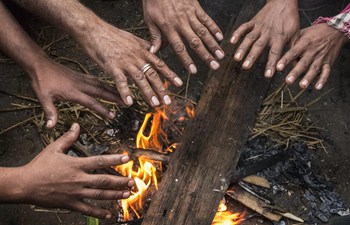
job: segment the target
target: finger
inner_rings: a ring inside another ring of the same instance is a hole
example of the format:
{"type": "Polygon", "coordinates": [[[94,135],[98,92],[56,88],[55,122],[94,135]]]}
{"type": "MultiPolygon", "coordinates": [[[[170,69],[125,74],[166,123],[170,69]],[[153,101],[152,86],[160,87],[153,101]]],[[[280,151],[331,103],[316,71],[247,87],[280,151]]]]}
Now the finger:
{"type": "Polygon", "coordinates": [[[111,190],[97,189],[93,189],[87,188],[83,190],[82,189],[81,196],[84,198],[99,200],[116,200],[129,198],[131,194],[129,190],[122,191],[118,190],[111,190]]]}
{"type": "Polygon", "coordinates": [[[130,107],[133,103],[132,93],[129,87],[128,83],[127,78],[124,73],[120,70],[115,68],[113,72],[112,71],[112,76],[115,83],[117,89],[121,97],[125,104],[129,105],[130,107]]]}
{"type": "Polygon", "coordinates": [[[116,176],[112,175],[107,175],[100,174],[96,175],[86,175],[88,176],[81,179],[85,180],[83,182],[86,187],[107,189],[118,190],[127,190],[131,188],[135,185],[135,182],[131,178],[125,177],[116,176]]]}
{"type": "Polygon", "coordinates": [[[46,127],[49,129],[51,129],[56,126],[58,119],[58,114],[56,108],[53,103],[52,99],[48,96],[46,96],[42,97],[38,96],[39,101],[43,108],[43,110],[47,123],[46,122],[46,127]]]}
{"type": "Polygon", "coordinates": [[[223,39],[223,34],[219,27],[217,25],[208,15],[200,6],[196,9],[196,15],[198,19],[210,32],[213,36],[215,36],[218,41],[222,41],[223,39]]]}
{"type": "Polygon", "coordinates": [[[130,76],[131,76],[133,80],[139,88],[143,95],[144,95],[145,99],[151,106],[155,107],[160,105],[159,99],[157,97],[154,91],[148,81],[145,75],[141,70],[134,66],[130,66],[128,69],[128,72],[130,76]]]}
{"type": "Polygon", "coordinates": [[[149,33],[150,33],[151,46],[149,51],[154,54],[155,53],[159,51],[162,45],[162,38],[161,31],[151,22],[146,24],[148,24],[149,33]]]}
{"type": "Polygon", "coordinates": [[[99,114],[103,116],[108,118],[113,119],[115,118],[115,113],[112,111],[111,111],[99,101],[95,98],[86,94],[82,93],[78,93],[80,94],[76,94],[74,98],[75,102],[76,102],[90,109],[95,111],[99,114]]]}
{"type": "Polygon", "coordinates": [[[100,87],[106,89],[106,90],[119,96],[119,94],[116,88],[103,81],[102,81],[96,77],[89,75],[85,75],[84,79],[85,83],[90,84],[90,85],[100,87]]]}
{"type": "Polygon", "coordinates": [[[268,41],[267,36],[261,36],[253,45],[243,64],[243,68],[245,69],[249,69],[255,62],[259,56],[260,56],[264,49],[267,45],[268,41]]]}
{"type": "Polygon", "coordinates": [[[159,98],[163,100],[164,104],[169,105],[171,104],[171,100],[165,87],[157,72],[152,67],[145,72],[145,74],[148,80],[152,86],[154,90],[157,94],[159,98]]]}
{"type": "Polygon", "coordinates": [[[252,22],[247,22],[238,27],[238,29],[236,29],[232,35],[231,40],[230,38],[230,43],[234,44],[238,43],[242,36],[243,36],[248,32],[253,29],[254,25],[252,22]]]}
{"type": "Polygon", "coordinates": [[[251,47],[255,41],[259,38],[260,35],[261,34],[254,31],[253,31],[248,34],[247,34],[242,42],[238,48],[234,56],[234,58],[236,61],[240,61],[244,58],[247,53],[251,48],[251,47]]]}
{"type": "Polygon", "coordinates": [[[303,40],[299,40],[295,45],[296,46],[291,47],[291,49],[286,52],[278,62],[277,65],[277,70],[279,71],[283,71],[285,67],[302,55],[305,50],[307,46],[307,41],[303,40]]]}
{"type": "Polygon", "coordinates": [[[77,161],[81,169],[86,170],[93,170],[105,168],[120,165],[129,162],[130,159],[129,156],[117,154],[115,155],[106,155],[94,156],[83,158],[78,158],[77,161]]]}
{"type": "Polygon", "coordinates": [[[76,202],[70,207],[74,210],[80,212],[85,215],[87,216],[91,216],[96,218],[105,219],[110,219],[111,217],[112,216],[110,211],[103,209],[102,208],[93,206],[83,201],[78,201],[80,202],[76,202]]]}
{"type": "Polygon", "coordinates": [[[294,67],[297,72],[298,73],[302,74],[302,73],[306,72],[305,76],[303,78],[299,83],[299,85],[301,88],[305,89],[309,86],[312,81],[317,75],[319,72],[319,67],[317,66],[316,65],[315,69],[311,69],[310,65],[314,59],[314,57],[309,55],[305,55],[299,60],[295,67],[294,67]]]}
{"type": "Polygon", "coordinates": [[[158,71],[172,84],[179,87],[183,85],[183,83],[179,76],[175,73],[160,59],[155,55],[147,52],[145,52],[145,56],[147,61],[151,63],[154,68],[158,71]]]}
{"type": "Polygon", "coordinates": [[[331,69],[331,67],[329,63],[327,63],[323,65],[322,71],[319,79],[316,85],[315,84],[315,88],[318,90],[321,90],[324,86],[326,82],[327,82],[330,75],[331,69]]]}
{"type": "Polygon", "coordinates": [[[199,37],[190,29],[184,30],[186,29],[182,29],[182,33],[186,39],[190,46],[197,54],[203,61],[205,61],[208,66],[213,70],[217,70],[220,66],[218,62],[215,59],[208,51],[199,37]]]}
{"type": "Polygon", "coordinates": [[[116,91],[117,90],[110,91],[110,90],[105,88],[102,82],[98,82],[97,85],[93,85],[87,84],[82,87],[82,91],[86,94],[92,96],[96,98],[104,99],[105,100],[116,103],[119,105],[125,105],[125,104],[119,95],[116,91]]]}
{"type": "MultiPolygon", "coordinates": [[[[61,137],[51,144],[49,145],[54,145],[57,147],[53,148],[52,149],[54,149],[56,151],[63,153],[71,147],[77,140],[79,136],[80,131],[80,127],[79,124],[75,123],[74,122],[69,131],[62,135],[61,137]]],[[[47,149],[51,149],[52,148],[45,148],[47,149]]]]}
{"type": "Polygon", "coordinates": [[[192,59],[189,55],[183,42],[181,38],[176,31],[172,31],[168,33],[170,34],[168,37],[168,39],[170,44],[178,56],[180,60],[186,69],[187,68],[191,73],[192,74],[196,74],[197,72],[197,68],[194,63],[192,59]]]}
{"type": "Polygon", "coordinates": [[[270,78],[273,76],[276,70],[276,66],[278,61],[281,59],[283,51],[285,45],[285,41],[281,39],[275,39],[277,40],[273,40],[271,46],[269,53],[268,60],[265,70],[265,77],[270,78]]]}
{"type": "Polygon", "coordinates": [[[215,54],[218,59],[223,59],[224,57],[224,52],[212,35],[209,32],[207,28],[202,25],[199,21],[196,20],[191,22],[190,23],[193,30],[199,38],[200,38],[207,48],[209,48],[212,53],[215,54]]]}

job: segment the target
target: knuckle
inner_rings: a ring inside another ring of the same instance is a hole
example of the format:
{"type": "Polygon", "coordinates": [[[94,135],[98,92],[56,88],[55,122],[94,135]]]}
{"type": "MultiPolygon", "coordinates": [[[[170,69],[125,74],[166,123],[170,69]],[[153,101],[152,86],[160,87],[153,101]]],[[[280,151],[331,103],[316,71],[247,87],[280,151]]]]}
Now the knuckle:
{"type": "Polygon", "coordinates": [[[154,93],[153,92],[152,88],[148,86],[149,87],[144,88],[143,91],[146,95],[150,95],[154,93]]]}
{"type": "Polygon", "coordinates": [[[192,49],[196,49],[200,47],[201,46],[201,42],[199,38],[195,37],[194,36],[191,40],[190,45],[192,49]]]}
{"type": "Polygon", "coordinates": [[[91,207],[84,207],[80,209],[81,212],[86,215],[92,215],[93,213],[93,211],[91,207]]]}
{"type": "Polygon", "coordinates": [[[260,48],[264,46],[264,42],[261,40],[259,40],[255,42],[254,45],[255,46],[260,48]]]}
{"type": "Polygon", "coordinates": [[[110,182],[107,178],[103,176],[100,176],[98,177],[96,182],[99,187],[103,187],[107,186],[110,182]]]}
{"type": "Polygon", "coordinates": [[[96,160],[95,158],[95,163],[97,167],[101,167],[100,168],[105,166],[106,165],[106,161],[104,157],[102,156],[97,156],[96,160]]]}
{"type": "Polygon", "coordinates": [[[102,200],[103,198],[103,192],[100,190],[96,190],[93,194],[93,198],[97,200],[102,200]]]}
{"type": "Polygon", "coordinates": [[[165,63],[160,59],[159,58],[156,64],[156,67],[160,69],[165,67],[165,63]]]}
{"type": "Polygon", "coordinates": [[[98,104],[98,102],[95,98],[91,97],[89,97],[88,100],[88,105],[93,106],[94,106],[98,104]]]}
{"type": "Polygon", "coordinates": [[[174,46],[174,50],[178,53],[183,53],[186,49],[183,43],[179,41],[175,43],[174,46]]]}
{"type": "Polygon", "coordinates": [[[270,53],[275,55],[280,56],[282,55],[282,52],[279,50],[275,48],[271,48],[270,53]]]}
{"type": "Polygon", "coordinates": [[[156,79],[160,77],[159,76],[158,73],[154,70],[150,70],[150,71],[147,76],[152,79],[156,79]]]}
{"type": "Polygon", "coordinates": [[[207,14],[203,14],[200,18],[201,22],[203,23],[207,23],[209,20],[209,16],[207,14]]]}
{"type": "Polygon", "coordinates": [[[136,80],[142,80],[146,77],[145,76],[142,72],[143,71],[138,71],[134,76],[136,80]]]}
{"type": "Polygon", "coordinates": [[[198,29],[196,33],[197,33],[198,36],[202,38],[203,37],[204,37],[208,34],[208,30],[206,28],[202,27],[203,28],[198,29]]]}
{"type": "Polygon", "coordinates": [[[257,35],[250,33],[246,35],[247,38],[253,40],[254,42],[257,38],[257,35]]]}

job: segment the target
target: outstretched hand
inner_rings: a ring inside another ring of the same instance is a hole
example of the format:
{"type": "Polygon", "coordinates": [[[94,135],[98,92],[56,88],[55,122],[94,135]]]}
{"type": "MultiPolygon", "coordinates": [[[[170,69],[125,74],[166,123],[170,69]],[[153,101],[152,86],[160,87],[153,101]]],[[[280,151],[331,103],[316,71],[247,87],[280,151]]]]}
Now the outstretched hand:
{"type": "Polygon", "coordinates": [[[47,58],[41,61],[40,67],[34,72],[30,72],[32,87],[43,108],[48,128],[52,128],[57,124],[58,118],[58,114],[53,101],[62,100],[75,102],[94,110],[101,115],[111,119],[115,118],[115,113],[111,111],[95,98],[98,98],[117,103],[118,104],[125,105],[118,93],[116,89],[101,81],[96,77],[79,73],[68,68],[47,58]]]}
{"type": "Polygon", "coordinates": [[[23,179],[22,185],[24,190],[22,203],[36,204],[44,207],[63,208],[74,210],[90,216],[109,219],[112,213],[107,210],[89,204],[83,199],[114,200],[127,198],[131,195],[129,189],[134,186],[134,182],[131,178],[112,176],[114,175],[89,174],[89,171],[118,165],[125,163],[129,161],[129,157],[121,155],[108,155],[83,158],[69,156],[65,154],[66,150],[78,139],[80,128],[78,124],[73,124],[70,130],[53,143],[48,146],[28,164],[21,168],[23,177],[18,179],[23,179]]]}
{"type": "Polygon", "coordinates": [[[127,32],[116,28],[106,23],[102,23],[94,27],[95,31],[91,33],[89,39],[82,36],[76,37],[85,52],[104,70],[112,76],[122,99],[128,105],[133,105],[132,93],[128,86],[127,76],[131,78],[139,88],[145,99],[151,106],[158,106],[162,103],[169,105],[171,102],[168,92],[160,78],[159,74],[163,75],[170,83],[176,86],[181,86],[183,83],[179,77],[160,59],[155,55],[149,52],[150,44],[146,41],[135,36],[127,32]]]}
{"type": "Polygon", "coordinates": [[[270,47],[267,65],[265,71],[265,77],[269,78],[273,76],[276,70],[276,64],[281,57],[283,52],[284,46],[297,38],[299,33],[300,26],[297,1],[295,0],[269,0],[253,19],[248,22],[241,25],[232,35],[230,42],[233,44],[237,44],[242,38],[243,40],[234,55],[235,61],[243,61],[242,69],[249,69],[256,61],[259,58],[266,46],[270,47]]]}
{"type": "Polygon", "coordinates": [[[319,78],[314,87],[318,90],[322,89],[330,76],[331,68],[339,54],[342,47],[345,43],[349,41],[348,37],[338,30],[324,23],[311,26],[300,31],[300,37],[285,54],[277,64],[277,69],[280,71],[284,70],[286,66],[296,61],[297,62],[287,76],[286,81],[287,84],[293,84],[304,72],[305,74],[299,84],[300,87],[304,89],[308,87],[315,78],[316,76],[320,74],[319,78]]]}
{"type": "Polygon", "coordinates": [[[183,65],[193,74],[197,73],[197,68],[187,51],[182,39],[183,38],[187,41],[189,45],[206,64],[213,70],[219,69],[219,64],[213,55],[220,59],[224,58],[224,52],[217,42],[223,40],[223,35],[221,31],[215,23],[201,7],[197,0],[143,0],[144,18],[151,35],[151,46],[150,51],[154,53],[160,49],[162,42],[162,34],[163,34],[179,57],[183,65]]]}

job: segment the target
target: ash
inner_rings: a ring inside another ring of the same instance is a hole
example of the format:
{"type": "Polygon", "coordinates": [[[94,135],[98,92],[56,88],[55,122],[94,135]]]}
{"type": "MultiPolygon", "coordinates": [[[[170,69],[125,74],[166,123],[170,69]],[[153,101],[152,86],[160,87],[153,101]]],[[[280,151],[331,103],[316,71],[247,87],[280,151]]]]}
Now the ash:
{"type": "Polygon", "coordinates": [[[240,168],[271,156],[283,151],[289,156],[284,160],[279,162],[273,166],[258,173],[258,175],[267,178],[271,184],[272,188],[268,190],[254,186],[251,186],[255,191],[269,196],[275,200],[276,204],[285,208],[285,210],[298,214],[301,217],[309,224],[320,224],[327,223],[333,214],[342,216],[349,215],[349,208],[345,201],[336,193],[333,186],[317,169],[313,167],[313,162],[316,158],[315,154],[315,150],[309,150],[305,144],[301,143],[292,143],[289,148],[285,149],[281,147],[270,147],[274,145],[267,138],[257,138],[247,142],[239,163],[240,168]]]}

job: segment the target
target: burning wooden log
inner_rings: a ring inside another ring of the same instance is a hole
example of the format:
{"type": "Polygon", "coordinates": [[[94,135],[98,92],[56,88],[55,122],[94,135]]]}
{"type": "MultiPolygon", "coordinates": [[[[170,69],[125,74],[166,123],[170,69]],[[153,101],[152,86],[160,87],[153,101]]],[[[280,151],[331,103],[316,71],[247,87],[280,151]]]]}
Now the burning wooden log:
{"type": "MultiPolygon", "coordinates": [[[[196,109],[197,116],[189,123],[183,135],[181,145],[174,153],[166,173],[162,180],[160,188],[153,198],[143,222],[144,225],[172,225],[176,224],[187,225],[197,224],[202,225],[210,225],[221,201],[233,177],[242,148],[247,139],[257,114],[269,85],[268,81],[263,77],[264,67],[256,67],[248,71],[242,71],[231,56],[235,48],[225,40],[222,47],[229,57],[223,60],[220,69],[211,73],[196,109]]],[[[251,0],[246,2],[236,22],[229,34],[241,24],[251,18],[265,2],[251,0]]]]}

